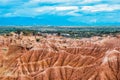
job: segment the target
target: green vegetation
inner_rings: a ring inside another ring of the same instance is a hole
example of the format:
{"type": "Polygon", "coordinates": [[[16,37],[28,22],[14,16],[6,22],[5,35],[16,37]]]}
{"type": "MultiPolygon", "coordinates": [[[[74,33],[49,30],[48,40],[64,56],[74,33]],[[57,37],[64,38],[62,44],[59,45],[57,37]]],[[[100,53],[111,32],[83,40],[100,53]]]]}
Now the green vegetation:
{"type": "Polygon", "coordinates": [[[0,27],[0,34],[7,34],[9,36],[10,34],[8,33],[13,32],[17,32],[15,33],[20,34],[20,32],[24,32],[22,33],[27,36],[30,35],[35,35],[39,32],[41,33],[54,34],[61,35],[66,37],[77,38],[87,37],[98,36],[105,36],[110,35],[117,36],[115,35],[120,34],[120,27],[48,27],[42,26],[44,27],[40,26],[26,27],[20,27],[16,26],[18,27],[0,27]]]}
{"type": "Polygon", "coordinates": [[[40,42],[40,39],[38,38],[37,37],[36,42],[40,42]]]}

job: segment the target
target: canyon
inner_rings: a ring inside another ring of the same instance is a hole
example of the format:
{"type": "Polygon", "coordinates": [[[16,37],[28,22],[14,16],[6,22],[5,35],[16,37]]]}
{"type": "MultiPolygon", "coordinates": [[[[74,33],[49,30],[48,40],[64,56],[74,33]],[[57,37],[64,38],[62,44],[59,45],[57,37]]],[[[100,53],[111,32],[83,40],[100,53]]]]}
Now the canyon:
{"type": "Polygon", "coordinates": [[[96,36],[89,38],[76,39],[53,35],[47,35],[46,37],[42,36],[25,36],[23,35],[19,38],[15,36],[0,36],[0,80],[120,80],[120,38],[118,35],[117,37],[111,36],[100,37],[96,36]],[[38,39],[40,40],[35,40],[38,39]]]}

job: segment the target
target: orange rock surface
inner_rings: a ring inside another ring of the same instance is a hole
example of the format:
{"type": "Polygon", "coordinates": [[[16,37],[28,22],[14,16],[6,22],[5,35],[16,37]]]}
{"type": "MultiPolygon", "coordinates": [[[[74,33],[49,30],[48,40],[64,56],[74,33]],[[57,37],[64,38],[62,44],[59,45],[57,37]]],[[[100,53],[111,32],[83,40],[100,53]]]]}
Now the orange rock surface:
{"type": "Polygon", "coordinates": [[[19,39],[12,36],[5,37],[1,36],[0,37],[0,80],[120,80],[120,38],[118,37],[94,37],[90,38],[76,39],[66,38],[58,36],[48,35],[47,37],[37,36],[40,40],[41,41],[36,41],[36,37],[35,36],[23,36],[19,39]]]}

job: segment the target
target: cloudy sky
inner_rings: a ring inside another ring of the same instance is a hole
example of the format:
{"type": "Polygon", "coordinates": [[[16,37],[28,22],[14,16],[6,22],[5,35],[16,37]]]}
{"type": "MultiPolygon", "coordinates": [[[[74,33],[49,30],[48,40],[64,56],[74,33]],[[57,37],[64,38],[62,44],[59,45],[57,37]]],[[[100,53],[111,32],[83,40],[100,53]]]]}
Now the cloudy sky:
{"type": "Polygon", "coordinates": [[[65,26],[63,25],[72,26],[101,26],[108,25],[106,26],[120,25],[120,0],[0,0],[0,25],[58,25],[58,26],[60,25],[65,26]]]}

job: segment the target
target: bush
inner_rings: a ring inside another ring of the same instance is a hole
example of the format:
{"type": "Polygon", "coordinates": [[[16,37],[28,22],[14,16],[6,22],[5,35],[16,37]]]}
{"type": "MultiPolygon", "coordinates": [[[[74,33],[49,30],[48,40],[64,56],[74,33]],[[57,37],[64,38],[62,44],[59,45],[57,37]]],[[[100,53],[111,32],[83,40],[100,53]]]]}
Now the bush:
{"type": "Polygon", "coordinates": [[[38,38],[37,37],[36,42],[40,42],[40,39],[38,38]]]}

